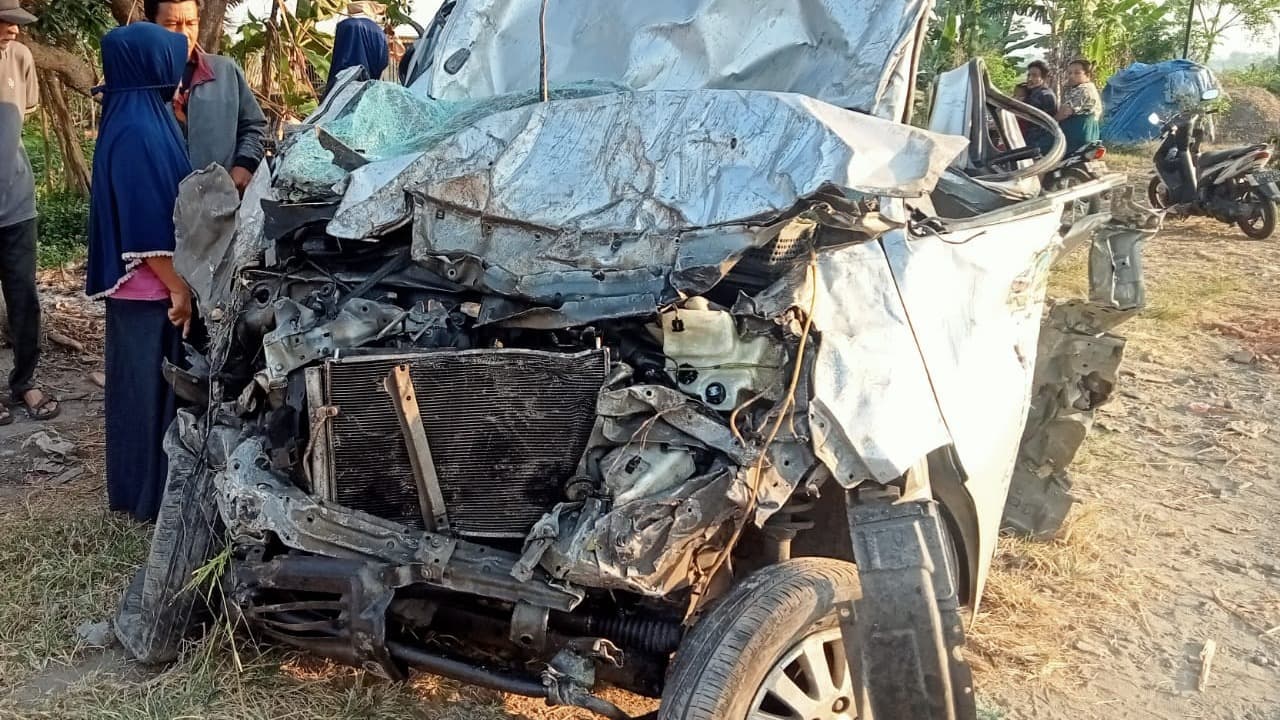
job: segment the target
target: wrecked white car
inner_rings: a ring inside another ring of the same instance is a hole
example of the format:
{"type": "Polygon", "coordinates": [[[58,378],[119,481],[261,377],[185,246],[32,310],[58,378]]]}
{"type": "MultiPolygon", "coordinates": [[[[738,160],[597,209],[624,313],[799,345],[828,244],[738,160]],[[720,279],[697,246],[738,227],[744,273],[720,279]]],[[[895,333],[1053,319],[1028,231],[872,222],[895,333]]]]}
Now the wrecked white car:
{"type": "Polygon", "coordinates": [[[123,600],[116,633],[138,659],[167,661],[204,609],[188,578],[217,558],[224,610],[255,636],[316,652],[394,679],[414,668],[619,719],[629,716],[592,692],[607,683],[662,701],[656,718],[972,718],[976,714],[961,617],[978,603],[1014,476],[1013,526],[1050,533],[1071,503],[1064,474],[1093,409],[1109,395],[1124,342],[1103,332],[1142,304],[1137,245],[1152,232],[1145,217],[1094,217],[1068,240],[1093,239],[1092,298],[1044,310],[1048,270],[1065,245],[1058,229],[1063,206],[1102,185],[1044,196],[1015,187],[1057,159],[994,155],[979,116],[1035,112],[977,83],[938,107],[964,117],[934,119],[960,136],[907,125],[927,5],[909,0],[805,0],[737,6],[703,0],[634,3],[552,0],[541,46],[537,0],[464,0],[448,3],[417,56],[410,89],[345,75],[241,198],[216,166],[187,178],[178,204],[179,267],[199,297],[211,343],[167,375],[194,407],[181,413],[166,441],[173,467],[149,559],[123,600]]]}

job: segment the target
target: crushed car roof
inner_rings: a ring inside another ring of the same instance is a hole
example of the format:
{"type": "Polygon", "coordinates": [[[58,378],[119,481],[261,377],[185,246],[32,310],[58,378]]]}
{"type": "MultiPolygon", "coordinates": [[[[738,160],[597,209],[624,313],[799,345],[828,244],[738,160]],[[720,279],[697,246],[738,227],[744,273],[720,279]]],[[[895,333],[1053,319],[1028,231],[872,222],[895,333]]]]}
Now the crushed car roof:
{"type": "MultiPolygon", "coordinates": [[[[889,119],[900,120],[909,102],[913,56],[920,27],[931,3],[922,0],[761,0],[745,3],[734,0],[647,0],[643,2],[603,2],[599,0],[557,0],[549,5],[547,16],[548,73],[551,83],[608,80],[635,90],[698,89],[771,90],[803,94],[843,107],[889,119]]],[[[474,99],[538,88],[541,51],[538,31],[541,0],[459,0],[433,50],[431,67],[414,85],[415,91],[446,100],[474,99]]]]}

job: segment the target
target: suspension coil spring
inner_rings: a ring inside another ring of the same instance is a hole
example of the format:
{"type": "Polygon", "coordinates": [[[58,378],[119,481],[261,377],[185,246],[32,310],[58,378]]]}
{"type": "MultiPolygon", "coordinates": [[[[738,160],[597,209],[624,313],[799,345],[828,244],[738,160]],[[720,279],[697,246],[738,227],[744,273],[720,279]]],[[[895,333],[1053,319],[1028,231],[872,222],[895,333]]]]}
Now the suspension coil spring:
{"type": "Polygon", "coordinates": [[[814,498],[807,495],[793,494],[783,506],[766,520],[764,524],[764,530],[768,532],[788,534],[793,537],[795,533],[813,528],[815,523],[804,516],[815,508],[814,498]]]}

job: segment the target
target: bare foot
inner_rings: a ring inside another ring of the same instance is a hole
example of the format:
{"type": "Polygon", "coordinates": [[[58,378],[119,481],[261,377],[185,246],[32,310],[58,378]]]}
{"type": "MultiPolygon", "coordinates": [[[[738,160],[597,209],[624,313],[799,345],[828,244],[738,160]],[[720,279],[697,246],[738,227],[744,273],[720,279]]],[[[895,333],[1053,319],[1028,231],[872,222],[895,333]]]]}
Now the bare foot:
{"type": "Polygon", "coordinates": [[[60,413],[61,408],[59,402],[51,396],[38,389],[32,389],[24,392],[23,399],[29,417],[34,420],[41,421],[55,419],[60,413]]]}

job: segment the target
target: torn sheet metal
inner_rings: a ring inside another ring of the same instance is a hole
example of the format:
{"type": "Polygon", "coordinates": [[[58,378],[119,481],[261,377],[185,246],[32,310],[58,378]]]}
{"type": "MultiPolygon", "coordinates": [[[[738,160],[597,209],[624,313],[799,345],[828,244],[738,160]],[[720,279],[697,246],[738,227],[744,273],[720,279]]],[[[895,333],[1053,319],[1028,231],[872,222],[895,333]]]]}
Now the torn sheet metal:
{"type": "Polygon", "coordinates": [[[1090,300],[1069,300],[1053,306],[1046,315],[1041,332],[1030,408],[1004,514],[1004,527],[1035,537],[1050,537],[1060,529],[1075,499],[1070,493],[1071,480],[1068,468],[1091,428],[1096,408],[1108,402],[1116,384],[1126,340],[1109,331],[1138,313],[1143,306],[1145,291],[1142,275],[1141,247],[1159,229],[1159,215],[1134,203],[1130,187],[1113,198],[1114,219],[1095,234],[1089,257],[1090,300]]]}
{"type": "Polygon", "coordinates": [[[962,464],[982,524],[982,577],[992,554],[1004,499],[1025,421],[1048,271],[1060,243],[1056,234],[1059,210],[1050,204],[1034,214],[984,225],[982,229],[915,237],[902,230],[892,230],[877,241],[819,251],[817,261],[817,299],[803,267],[753,301],[757,313],[773,317],[788,306],[804,310],[814,301],[814,330],[821,334],[809,414],[815,452],[842,485],[851,486],[865,479],[887,482],[899,477],[933,449],[952,443],[962,464]]]}
{"type": "Polygon", "coordinates": [[[225,306],[237,271],[231,249],[236,236],[240,194],[228,172],[220,165],[212,164],[191,174],[181,182],[174,212],[175,234],[174,267],[192,289],[204,313],[225,306]]]}
{"type": "MultiPolygon", "coordinates": [[[[553,83],[595,80],[615,81],[636,90],[693,89],[733,89],[796,92],[879,117],[901,119],[909,101],[912,48],[931,3],[920,0],[759,0],[747,4],[736,0],[649,0],[645,2],[603,2],[599,0],[554,0],[547,12],[548,76],[553,83]]],[[[413,86],[414,91],[451,101],[538,88],[540,61],[539,26],[540,0],[461,0],[453,11],[434,51],[430,69],[413,86]]]]}
{"type": "Polygon", "coordinates": [[[518,556],[498,549],[428,532],[415,531],[395,522],[333,504],[319,502],[284,477],[267,469],[270,452],[260,437],[239,440],[229,457],[227,467],[214,475],[219,511],[232,537],[259,538],[269,534],[289,548],[333,558],[364,560],[393,564],[396,572],[407,574],[407,582],[422,582],[446,589],[514,602],[525,602],[562,611],[573,610],[584,599],[584,592],[562,582],[551,584],[548,577],[540,571],[531,575],[531,582],[519,583],[508,577],[518,556]]]}
{"type": "Polygon", "coordinates": [[[260,254],[268,247],[268,240],[263,233],[267,220],[263,202],[277,199],[271,187],[272,178],[269,163],[262,163],[244,193],[237,217],[237,237],[235,245],[235,265],[238,270],[258,261],[260,254]]]}
{"type": "Polygon", "coordinates": [[[883,242],[929,372],[929,378],[967,480],[966,485],[977,509],[981,540],[977,589],[980,593],[995,546],[1003,506],[1026,419],[1049,270],[1060,247],[1058,230],[1061,208],[1052,205],[1034,214],[1001,223],[992,223],[979,230],[914,239],[897,230],[885,236],[883,242]]]}
{"type": "Polygon", "coordinates": [[[622,237],[610,232],[583,233],[495,222],[486,214],[461,213],[423,199],[413,225],[413,260],[440,276],[481,292],[557,307],[556,317],[547,317],[549,308],[489,307],[479,320],[486,324],[502,319],[518,319],[521,327],[565,327],[606,317],[621,317],[650,314],[660,305],[674,301],[682,294],[695,295],[711,289],[746,251],[766,245],[776,234],[776,229],[740,225],[670,234],[644,234],[622,237]]]}
{"type": "Polygon", "coordinates": [[[615,297],[597,297],[581,299],[567,299],[554,307],[513,300],[495,295],[485,295],[482,300],[476,326],[499,325],[506,328],[517,328],[539,330],[553,330],[587,325],[596,322],[642,316],[653,313],[659,305],[658,295],[643,293],[636,295],[623,295],[615,297]]]}
{"type": "Polygon", "coordinates": [[[801,266],[752,301],[753,312],[767,318],[780,317],[790,308],[813,309],[813,330],[821,335],[813,375],[809,419],[815,453],[845,487],[850,487],[870,478],[886,483],[900,476],[928,452],[951,441],[934,399],[926,372],[894,284],[894,277],[879,243],[874,241],[818,251],[815,283],[807,266],[801,266]]]}
{"type": "Polygon", "coordinates": [[[629,387],[601,392],[597,404],[600,432],[610,445],[638,442],[649,442],[709,448],[718,451],[737,465],[752,465],[758,458],[758,451],[737,441],[721,416],[680,392],[660,385],[634,385],[629,387]]]}
{"type": "MultiPolygon", "coordinates": [[[[450,101],[422,97],[397,84],[379,81],[365,81],[358,89],[341,84],[337,92],[350,100],[329,107],[312,122],[292,133],[284,143],[275,170],[274,184],[280,192],[295,200],[316,199],[341,196],[348,173],[373,162],[393,159],[429,149],[465,127],[488,115],[539,102],[542,94],[533,90],[474,100],[450,101]]],[[[628,89],[611,83],[579,83],[553,86],[549,90],[550,99],[558,100],[597,96],[628,89]]]]}
{"type": "Polygon", "coordinates": [[[527,539],[516,577],[521,578],[539,564],[554,576],[594,587],[627,590],[659,598],[692,583],[700,572],[699,557],[711,558],[725,545],[735,526],[748,520],[760,526],[786,503],[803,477],[818,462],[806,445],[786,436],[773,443],[759,483],[754,481],[759,461],[759,449],[739,443],[721,415],[674,389],[657,385],[636,385],[599,394],[597,423],[580,471],[586,477],[601,477],[612,495],[562,503],[537,523],[527,539]],[[718,456],[709,468],[697,475],[694,460],[710,452],[718,456]],[[758,490],[753,514],[746,517],[752,487],[758,490]]]}
{"type": "Polygon", "coordinates": [[[1068,468],[1092,427],[1094,410],[1108,400],[1116,384],[1126,340],[1105,331],[1134,315],[1134,311],[1119,311],[1076,300],[1057,305],[1048,312],[1041,331],[1033,395],[1003,518],[1005,527],[1035,537],[1050,537],[1060,529],[1075,499],[1070,493],[1071,481],[1068,468]]]}
{"type": "Polygon", "coordinates": [[[697,576],[699,558],[711,559],[729,541],[733,528],[745,514],[750,486],[745,472],[723,467],[691,479],[670,490],[610,509],[605,501],[591,497],[579,508],[561,505],[549,517],[547,531],[554,521],[557,539],[546,551],[541,563],[553,576],[573,583],[582,582],[592,587],[630,591],[653,597],[662,597],[690,584],[697,576]]]}
{"type": "Polygon", "coordinates": [[[275,329],[263,338],[265,374],[271,387],[282,387],[287,381],[289,373],[320,358],[335,356],[338,352],[358,348],[392,333],[418,335],[447,327],[448,311],[434,301],[429,307],[422,303],[407,312],[395,306],[357,298],[349,301],[332,320],[325,322],[316,311],[287,298],[281,298],[274,302],[275,329]]]}
{"type": "Polygon", "coordinates": [[[1089,258],[1089,300],[1099,306],[1121,311],[1137,310],[1145,306],[1145,289],[1141,255],[1145,241],[1150,240],[1160,228],[1163,216],[1158,212],[1139,203],[1135,198],[1134,187],[1128,186],[1114,191],[1111,204],[1111,220],[1094,235],[1089,258]]]}
{"type": "MultiPolygon", "coordinates": [[[[269,163],[263,162],[241,198],[225,168],[213,165],[194,173],[182,182],[174,211],[175,229],[175,266],[192,287],[201,304],[203,317],[215,326],[234,319],[235,284],[238,274],[246,268],[259,265],[268,244],[264,232],[268,220],[262,203],[274,200],[269,163]]],[[[213,334],[220,332],[212,327],[213,334]]]]}
{"type": "Polygon", "coordinates": [[[399,157],[368,164],[349,174],[340,204],[326,230],[337,238],[371,240],[404,224],[410,219],[412,207],[406,189],[426,180],[423,153],[415,152],[399,157]]]}
{"type": "Polygon", "coordinates": [[[539,104],[487,116],[416,158],[372,163],[353,172],[347,193],[328,229],[336,238],[363,239],[410,217],[403,191],[414,188],[432,202],[499,223],[586,234],[655,235],[777,217],[827,186],[876,196],[913,197],[929,192],[949,163],[964,150],[967,141],[849,112],[801,95],[738,91],[671,91],[624,93],[539,104]]]}

